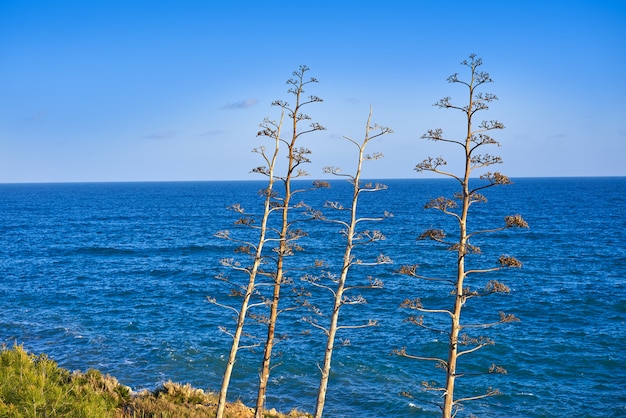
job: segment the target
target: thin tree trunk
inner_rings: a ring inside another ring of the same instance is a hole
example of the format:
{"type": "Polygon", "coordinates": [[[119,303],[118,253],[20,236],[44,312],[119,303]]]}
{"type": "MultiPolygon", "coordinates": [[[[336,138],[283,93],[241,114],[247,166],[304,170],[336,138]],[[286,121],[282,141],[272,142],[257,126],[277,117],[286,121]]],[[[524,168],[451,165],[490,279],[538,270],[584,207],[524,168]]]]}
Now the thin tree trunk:
{"type": "Polygon", "coordinates": [[[292,239],[289,235],[289,222],[288,217],[290,206],[290,200],[292,196],[291,185],[292,178],[307,174],[302,171],[294,171],[302,162],[309,162],[305,155],[309,152],[304,148],[296,149],[296,142],[300,135],[306,133],[325,129],[320,124],[312,123],[308,131],[298,132],[298,122],[310,119],[308,115],[301,113],[301,106],[308,103],[321,102],[321,99],[315,96],[310,96],[308,101],[301,102],[301,96],[303,92],[303,86],[318,81],[312,78],[308,81],[303,80],[304,73],[309,69],[305,66],[301,66],[299,71],[292,73],[297,77],[288,81],[293,87],[289,89],[289,93],[293,93],[297,99],[293,111],[286,102],[278,101],[274,103],[289,111],[289,116],[292,120],[292,134],[289,142],[283,140],[288,146],[288,162],[286,176],[282,178],[285,186],[285,192],[282,209],[282,223],[279,235],[280,239],[277,258],[276,270],[274,278],[273,292],[268,323],[268,334],[264,350],[263,363],[261,368],[255,416],[261,418],[265,407],[266,393],[269,376],[273,346],[275,342],[276,323],[279,312],[278,307],[281,287],[284,280],[284,258],[291,252],[290,243],[292,239]]]}
{"type": "MultiPolygon", "coordinates": [[[[341,306],[340,299],[335,298],[333,313],[331,320],[331,325],[328,334],[327,344],[326,346],[323,366],[321,370],[321,376],[314,418],[321,418],[322,416],[325,403],[327,389],[331,366],[332,357],[338,321],[339,310],[341,306]]],[[[337,296],[343,295],[343,290],[337,293],[337,296]]]]}
{"type": "Polygon", "coordinates": [[[234,336],[226,368],[222,382],[218,404],[216,418],[222,418],[224,414],[225,410],[228,389],[240,342],[243,331],[244,322],[246,317],[250,298],[254,288],[254,281],[251,280],[246,291],[240,312],[238,316],[237,327],[234,336]]]}
{"type": "Polygon", "coordinates": [[[290,184],[293,161],[291,151],[294,146],[290,146],[290,152],[289,173],[285,181],[285,194],[284,205],[282,213],[282,223],[276,273],[274,279],[273,294],[268,323],[268,334],[265,346],[262,367],[260,374],[259,387],[255,415],[256,418],[262,418],[265,405],[267,387],[270,371],[272,353],[275,337],[275,331],[278,314],[278,307],[282,282],[284,273],[284,259],[285,255],[288,250],[287,236],[289,224],[288,221],[288,216],[291,193],[291,186],[290,184]]]}
{"type": "Polygon", "coordinates": [[[264,355],[260,377],[255,414],[255,418],[262,418],[265,405],[267,387],[270,371],[271,359],[275,336],[276,319],[278,314],[278,304],[280,297],[280,280],[282,280],[282,274],[276,276],[268,326],[268,335],[264,351],[264,355]]]}
{"type": "Polygon", "coordinates": [[[321,369],[321,375],[315,412],[315,418],[321,418],[323,413],[332,360],[332,358],[338,326],[339,313],[340,309],[343,304],[343,295],[345,290],[346,282],[349,270],[352,264],[352,251],[354,247],[353,242],[357,224],[357,214],[358,200],[360,192],[360,178],[364,155],[364,150],[369,140],[369,131],[372,112],[370,108],[369,116],[366,125],[366,133],[364,141],[359,147],[359,154],[357,168],[353,181],[353,194],[350,216],[350,223],[348,226],[345,250],[343,258],[342,269],[335,294],[334,303],[328,334],[323,366],[321,369]]]}
{"type": "Polygon", "coordinates": [[[451,418],[454,404],[454,394],[456,375],[456,370],[458,354],[458,344],[460,328],[460,318],[463,301],[463,286],[462,288],[464,274],[462,266],[459,264],[458,275],[459,278],[457,282],[455,304],[452,319],[451,330],[449,342],[449,349],[447,373],[445,390],[444,395],[443,418],[451,418]]]}
{"type": "Polygon", "coordinates": [[[250,300],[255,288],[255,282],[258,271],[262,261],[262,254],[265,242],[268,221],[271,210],[272,191],[274,183],[274,169],[279,150],[280,140],[280,129],[282,125],[283,115],[281,115],[280,123],[278,127],[275,139],[275,149],[268,168],[268,174],[269,178],[264,205],[264,210],[257,249],[256,249],[254,262],[250,273],[249,280],[238,316],[237,325],[222,382],[216,415],[216,418],[223,418],[227,399],[227,393],[229,385],[240,344],[241,338],[250,300]]]}
{"type": "Polygon", "coordinates": [[[355,215],[356,213],[355,209],[358,193],[357,188],[359,187],[355,185],[355,194],[353,199],[352,220],[348,232],[346,250],[344,254],[342,272],[338,284],[335,296],[334,305],[329,328],[323,366],[321,370],[321,376],[315,413],[315,418],[322,418],[331,366],[333,352],[338,325],[339,312],[342,304],[346,281],[351,262],[351,254],[353,247],[353,239],[356,221],[355,215]]]}
{"type": "Polygon", "coordinates": [[[469,184],[472,167],[471,156],[472,121],[471,112],[473,105],[473,76],[470,84],[469,97],[469,104],[467,112],[467,133],[465,141],[465,170],[462,185],[462,197],[463,197],[461,214],[459,222],[459,243],[457,265],[457,273],[455,303],[453,312],[449,344],[449,351],[446,383],[444,395],[443,414],[443,418],[450,418],[453,416],[454,400],[454,391],[455,387],[458,352],[459,336],[461,328],[461,311],[466,299],[464,292],[465,266],[465,258],[468,250],[467,245],[467,221],[470,202],[469,184]]]}

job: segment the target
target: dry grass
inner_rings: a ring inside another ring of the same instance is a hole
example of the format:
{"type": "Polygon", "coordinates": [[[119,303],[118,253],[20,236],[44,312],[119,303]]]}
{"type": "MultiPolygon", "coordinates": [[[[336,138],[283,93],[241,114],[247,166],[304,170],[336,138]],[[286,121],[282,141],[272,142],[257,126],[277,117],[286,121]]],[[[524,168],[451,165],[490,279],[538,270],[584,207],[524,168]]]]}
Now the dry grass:
{"type": "MultiPolygon", "coordinates": [[[[218,393],[207,393],[201,389],[197,389],[188,384],[181,384],[169,381],[154,391],[144,391],[133,396],[118,412],[117,418],[199,418],[214,417],[217,409],[218,393]]],[[[239,401],[226,405],[226,418],[249,418],[254,417],[254,409],[248,407],[239,401]]],[[[287,414],[283,414],[272,409],[264,413],[264,417],[281,418],[307,418],[312,416],[295,410],[287,414]]]]}
{"type": "MultiPolygon", "coordinates": [[[[215,417],[217,407],[218,395],[214,393],[207,393],[200,389],[193,388],[188,384],[183,385],[172,382],[167,382],[155,391],[144,391],[133,396],[116,414],[116,418],[200,418],[215,417]]],[[[227,404],[225,417],[230,418],[254,418],[254,409],[250,408],[239,401],[227,404]]],[[[281,418],[307,418],[312,416],[295,410],[287,414],[282,414],[273,409],[264,413],[264,417],[281,418]]]]}

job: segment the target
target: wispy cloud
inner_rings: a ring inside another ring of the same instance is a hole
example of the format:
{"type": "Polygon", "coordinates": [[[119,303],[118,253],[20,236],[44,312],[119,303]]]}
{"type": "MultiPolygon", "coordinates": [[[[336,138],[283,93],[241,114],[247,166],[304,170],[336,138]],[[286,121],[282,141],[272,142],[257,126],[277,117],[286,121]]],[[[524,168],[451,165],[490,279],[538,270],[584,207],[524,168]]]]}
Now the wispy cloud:
{"type": "Polygon", "coordinates": [[[213,131],[208,131],[203,133],[202,136],[212,137],[221,135],[225,133],[225,131],[221,130],[211,130],[213,131]]]}
{"type": "Polygon", "coordinates": [[[171,138],[175,136],[176,136],[176,131],[165,130],[163,131],[156,131],[143,137],[145,139],[159,140],[171,138]]]}
{"type": "Polygon", "coordinates": [[[32,115],[28,118],[29,121],[36,122],[41,121],[47,118],[48,114],[48,111],[46,110],[39,110],[39,111],[32,115]]]}
{"type": "Polygon", "coordinates": [[[254,98],[248,98],[246,99],[231,103],[229,103],[223,106],[224,109],[244,109],[252,107],[258,104],[259,103],[258,99],[254,98]]]}

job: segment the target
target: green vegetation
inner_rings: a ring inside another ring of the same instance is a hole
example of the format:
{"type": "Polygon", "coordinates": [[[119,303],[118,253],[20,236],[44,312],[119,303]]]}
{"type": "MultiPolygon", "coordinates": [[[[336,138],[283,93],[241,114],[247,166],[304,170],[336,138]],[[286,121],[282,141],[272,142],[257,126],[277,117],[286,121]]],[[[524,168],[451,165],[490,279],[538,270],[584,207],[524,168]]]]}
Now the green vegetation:
{"type": "Polygon", "coordinates": [[[21,345],[10,350],[3,346],[0,356],[0,416],[15,417],[48,417],[111,416],[116,408],[130,398],[130,389],[120,385],[117,381],[94,370],[89,370],[85,373],[72,372],[58,367],[56,363],[43,354],[37,356],[26,352],[21,345]]]}
{"type": "MultiPolygon", "coordinates": [[[[153,391],[145,390],[139,393],[132,392],[130,388],[119,383],[115,378],[90,368],[84,373],[77,371],[71,372],[60,367],[44,354],[35,355],[24,350],[23,346],[17,345],[10,349],[3,345],[0,351],[0,417],[14,418],[41,417],[85,417],[138,418],[199,418],[214,417],[217,404],[217,395],[193,387],[172,382],[166,382],[153,391]]],[[[238,402],[227,405],[225,417],[236,418],[253,416],[253,410],[238,402]]],[[[272,410],[265,413],[265,417],[293,418],[311,416],[294,410],[288,415],[281,414],[272,410]]]]}

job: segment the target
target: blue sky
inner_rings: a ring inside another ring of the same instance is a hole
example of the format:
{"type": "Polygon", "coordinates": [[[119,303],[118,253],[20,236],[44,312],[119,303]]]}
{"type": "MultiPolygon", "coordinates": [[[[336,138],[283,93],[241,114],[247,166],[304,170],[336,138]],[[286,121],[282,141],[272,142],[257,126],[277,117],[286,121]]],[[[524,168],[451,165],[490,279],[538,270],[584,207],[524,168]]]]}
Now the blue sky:
{"type": "Polygon", "coordinates": [[[626,176],[626,3],[622,1],[375,1],[246,1],[216,2],[189,0],[80,1],[0,0],[0,182],[134,181],[260,179],[249,170],[262,162],[251,149],[266,142],[255,136],[264,117],[278,118],[277,110],[269,105],[276,99],[290,100],[285,82],[302,63],[319,82],[306,91],[325,100],[308,108],[308,113],[328,130],[304,138],[302,144],[313,150],[313,163],[307,169],[313,177],[321,177],[321,167],[331,165],[351,171],[356,156],[341,136],[361,138],[370,105],[376,122],[396,131],[369,148],[386,156],[366,167],[365,177],[388,178],[419,178],[412,168],[428,156],[452,156],[457,149],[419,139],[426,130],[439,127],[452,133],[464,126],[460,114],[431,106],[444,95],[463,101],[467,92],[445,80],[452,73],[464,74],[460,61],[475,52],[495,81],[486,88],[500,98],[483,117],[502,121],[507,129],[495,133],[502,146],[489,152],[502,155],[505,163],[496,169],[510,176],[626,176]]]}

